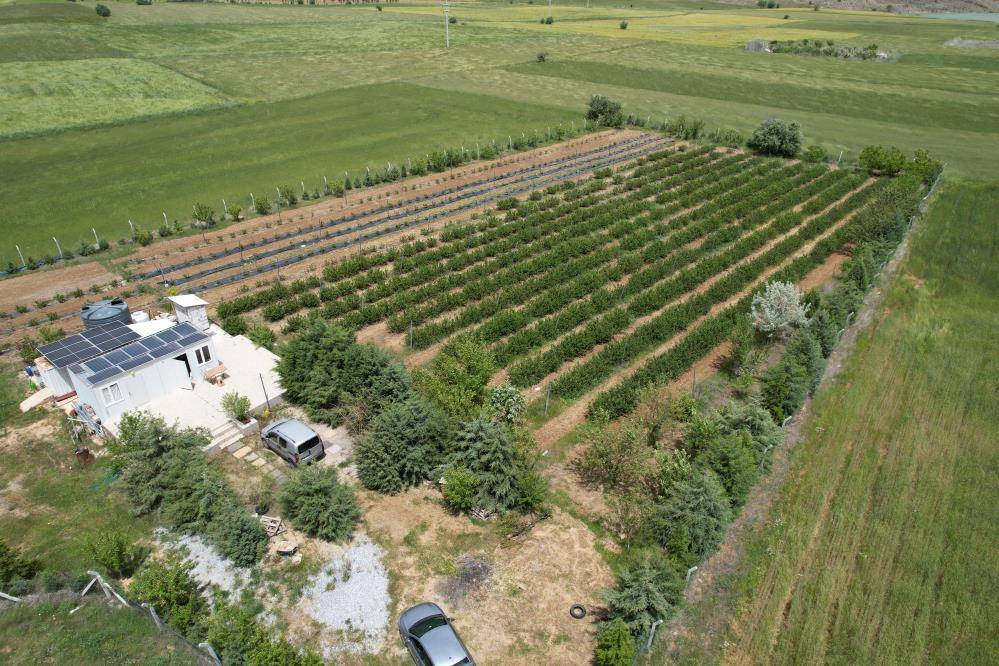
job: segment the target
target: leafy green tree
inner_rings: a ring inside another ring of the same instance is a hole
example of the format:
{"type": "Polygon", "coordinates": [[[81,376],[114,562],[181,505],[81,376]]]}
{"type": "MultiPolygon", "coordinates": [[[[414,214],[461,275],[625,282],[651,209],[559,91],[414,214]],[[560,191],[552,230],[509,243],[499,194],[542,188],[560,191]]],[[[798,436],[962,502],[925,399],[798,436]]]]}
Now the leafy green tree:
{"type": "Polygon", "coordinates": [[[612,615],[623,621],[627,626],[632,636],[637,638],[646,636],[655,620],[668,619],[681,600],[684,583],[683,573],[679,572],[675,562],[662,556],[648,558],[623,570],[620,574],[616,588],[607,592],[605,596],[612,615]]]}
{"type": "Polygon", "coordinates": [[[647,443],[646,433],[640,425],[629,420],[620,427],[615,427],[603,422],[585,426],[584,439],[590,442],[588,446],[577,460],[575,465],[581,477],[586,481],[609,489],[622,488],[635,485],[644,472],[645,464],[651,453],[647,443]]]}
{"type": "Polygon", "coordinates": [[[754,132],[747,144],[752,149],[766,155],[789,157],[795,157],[801,148],[802,136],[800,125],[793,121],[785,121],[774,118],[768,118],[754,132]]]}
{"type": "Polygon", "coordinates": [[[284,514],[295,527],[311,535],[333,542],[342,542],[350,537],[359,518],[360,513],[353,490],[339,481],[336,468],[313,465],[297,472],[282,488],[281,503],[284,514]]]}
{"type": "Polygon", "coordinates": [[[861,167],[870,173],[890,176],[897,175],[905,167],[906,159],[904,153],[895,146],[887,147],[879,145],[872,145],[864,148],[861,153],[859,159],[861,167]]]}
{"type": "Polygon", "coordinates": [[[396,493],[408,487],[416,485],[428,478],[433,470],[442,464],[450,437],[448,420],[438,408],[416,397],[412,397],[404,402],[393,404],[380,413],[373,421],[369,432],[357,447],[356,456],[359,479],[366,488],[385,493],[396,493]]]}
{"type": "Polygon", "coordinates": [[[477,490],[475,506],[488,511],[504,512],[515,507],[519,500],[519,489],[518,478],[523,464],[507,429],[487,419],[479,417],[465,424],[455,441],[455,451],[451,457],[451,465],[468,469],[475,477],[477,490]]]}
{"type": "Polygon", "coordinates": [[[526,411],[526,401],[521,393],[510,384],[506,383],[492,389],[489,396],[489,404],[495,418],[509,425],[516,425],[523,422],[526,411]]]}
{"type": "Polygon", "coordinates": [[[255,197],[255,209],[258,214],[264,215],[270,212],[271,208],[271,203],[266,196],[255,197]]]}
{"type": "Polygon", "coordinates": [[[476,337],[463,335],[446,344],[432,363],[430,369],[416,374],[416,383],[429,398],[455,420],[466,420],[472,418],[480,411],[488,396],[486,387],[495,369],[494,357],[488,347],[476,337]]]}
{"type": "Polygon", "coordinates": [[[620,618],[616,618],[598,632],[595,654],[595,666],[632,666],[636,651],[635,641],[630,632],[627,624],[620,618]]]}
{"type": "Polygon", "coordinates": [[[199,595],[197,583],[189,576],[194,564],[186,563],[174,553],[163,559],[150,561],[134,577],[128,589],[130,596],[139,601],[147,603],[169,624],[184,633],[195,626],[207,611],[206,601],[199,595]]]}
{"type": "Polygon", "coordinates": [[[100,4],[95,5],[95,11],[98,16],[106,18],[111,16],[111,11],[106,5],[100,4]]]}
{"type": "Polygon", "coordinates": [[[731,517],[730,503],[723,487],[714,472],[700,467],[687,479],[676,487],[671,495],[653,508],[651,518],[651,530],[661,545],[669,543],[676,529],[683,525],[689,537],[689,552],[699,560],[712,553],[723,536],[727,524],[731,517]]]}
{"type": "Polygon", "coordinates": [[[451,466],[445,469],[443,477],[443,489],[444,501],[448,508],[457,513],[467,512],[474,508],[478,491],[478,483],[476,477],[465,467],[451,466]]]}
{"type": "Polygon", "coordinates": [[[215,213],[214,209],[206,204],[200,203],[195,203],[193,209],[193,218],[197,226],[204,228],[213,226],[216,224],[215,213]]]}
{"type": "Polygon", "coordinates": [[[586,115],[587,120],[593,122],[598,125],[609,127],[621,127],[624,122],[624,117],[621,104],[603,95],[594,95],[590,99],[586,115]]]}

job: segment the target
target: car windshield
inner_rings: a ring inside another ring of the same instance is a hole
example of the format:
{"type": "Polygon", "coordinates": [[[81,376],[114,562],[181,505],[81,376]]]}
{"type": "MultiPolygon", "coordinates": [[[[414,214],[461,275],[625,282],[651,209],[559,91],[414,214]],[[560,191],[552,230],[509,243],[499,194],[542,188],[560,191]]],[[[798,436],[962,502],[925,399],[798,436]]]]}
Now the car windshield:
{"type": "Polygon", "coordinates": [[[422,620],[413,626],[411,630],[412,635],[418,638],[423,636],[430,631],[446,624],[446,619],[440,615],[436,615],[422,620]]]}
{"type": "Polygon", "coordinates": [[[298,452],[301,453],[307,451],[311,449],[320,443],[320,440],[318,436],[309,439],[304,442],[298,444],[298,452]]]}

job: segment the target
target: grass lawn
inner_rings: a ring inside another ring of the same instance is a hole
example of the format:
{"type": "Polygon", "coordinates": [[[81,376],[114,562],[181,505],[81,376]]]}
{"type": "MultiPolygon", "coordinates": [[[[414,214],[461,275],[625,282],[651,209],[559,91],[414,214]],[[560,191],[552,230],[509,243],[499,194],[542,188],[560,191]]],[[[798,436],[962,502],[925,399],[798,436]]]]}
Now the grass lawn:
{"type": "Polygon", "coordinates": [[[994,479],[999,471],[999,419],[994,405],[999,347],[993,332],[998,324],[995,211],[999,205],[999,185],[947,181],[913,241],[912,252],[872,326],[860,339],[844,371],[817,395],[805,440],[795,449],[787,482],[768,526],[752,542],[741,571],[729,583],[742,593],[726,635],[714,638],[715,653],[704,654],[691,640],[680,661],[697,664],[719,660],[749,663],[989,663],[997,649],[994,619],[999,611],[994,592],[999,584],[995,561],[999,497],[994,479]]]}
{"type": "MultiPolygon", "coordinates": [[[[94,229],[110,239],[127,236],[129,219],[151,230],[161,224],[163,210],[173,219],[187,220],[194,202],[205,202],[220,211],[222,197],[250,208],[249,192],[273,198],[276,186],[304,183],[310,189],[322,185],[322,175],[334,179],[348,169],[362,173],[366,165],[374,166],[462,143],[471,148],[476,140],[506,140],[507,135],[581,119],[581,114],[534,105],[523,105],[480,94],[457,94],[400,83],[350,88],[272,104],[253,104],[212,112],[158,119],[88,131],[73,131],[5,143],[0,155],[0,171],[13,177],[4,185],[7,196],[0,205],[0,227],[10,232],[9,241],[19,243],[26,254],[53,251],[51,237],[58,236],[64,247],[74,247],[94,229]]],[[[15,248],[3,246],[0,252],[6,260],[15,248]]]]}
{"type": "Polygon", "coordinates": [[[25,604],[0,612],[0,651],[4,663],[13,666],[48,664],[144,664],[151,666],[177,666],[201,663],[195,650],[158,632],[149,618],[133,610],[110,606],[94,596],[72,615],[68,612],[76,606],[76,602],[25,604]]]}
{"type": "Polygon", "coordinates": [[[39,137],[3,140],[0,169],[6,176],[0,223],[8,242],[0,247],[0,264],[17,258],[15,243],[30,257],[53,252],[52,235],[69,247],[95,230],[112,239],[127,235],[129,219],[150,228],[159,225],[163,212],[184,221],[194,201],[247,200],[249,191],[271,192],[277,184],[319,183],[321,176],[405,157],[437,147],[538,128],[580,117],[587,99],[596,92],[622,100],[628,113],[659,118],[682,113],[747,132],[770,115],[800,120],[808,139],[853,158],[867,143],[893,143],[908,150],[924,146],[946,161],[950,172],[988,178],[999,166],[999,51],[944,47],[950,38],[993,39],[995,30],[989,23],[948,21],[874,12],[797,9],[766,10],[683,0],[642,1],[623,7],[601,0],[556,5],[551,26],[539,23],[548,6],[517,1],[462,3],[454,8],[450,50],[444,50],[440,9],[435,3],[373,6],[321,6],[179,3],[113,3],[111,18],[101,20],[88,5],[53,2],[0,4],[0,109],[2,133],[41,132],[39,137]],[[857,46],[875,43],[899,56],[893,63],[849,62],[816,57],[747,53],[741,45],[753,38],[809,38],[857,46]],[[98,130],[67,128],[103,124],[98,130]],[[549,62],[534,62],[543,50],[549,62]]]}
{"type": "Polygon", "coordinates": [[[15,544],[27,554],[39,558],[44,569],[77,573],[93,566],[88,547],[89,540],[104,530],[121,529],[134,540],[148,536],[151,528],[147,520],[133,517],[124,499],[109,489],[109,471],[98,461],[85,468],[79,466],[73,453],[74,446],[61,429],[58,416],[53,414],[28,425],[13,424],[9,435],[0,440],[3,464],[0,468],[0,499],[4,508],[0,515],[0,533],[9,544],[15,544]]]}

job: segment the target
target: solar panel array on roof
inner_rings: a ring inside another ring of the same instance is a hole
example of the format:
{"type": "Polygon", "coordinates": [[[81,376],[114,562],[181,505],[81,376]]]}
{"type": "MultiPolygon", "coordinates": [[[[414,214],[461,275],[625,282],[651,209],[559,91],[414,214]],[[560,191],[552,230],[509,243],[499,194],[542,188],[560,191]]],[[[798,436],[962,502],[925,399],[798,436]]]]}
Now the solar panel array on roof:
{"type": "Polygon", "coordinates": [[[192,345],[207,340],[209,336],[186,322],[145,337],[98,357],[87,360],[80,366],[74,366],[73,372],[86,380],[92,386],[124,374],[130,370],[146,364],[156,359],[175,354],[192,345]]]}
{"type": "Polygon", "coordinates": [[[46,345],[40,346],[38,350],[55,368],[62,368],[83,362],[130,343],[140,338],[139,334],[135,332],[123,324],[116,323],[105,326],[95,327],[46,345]]]}

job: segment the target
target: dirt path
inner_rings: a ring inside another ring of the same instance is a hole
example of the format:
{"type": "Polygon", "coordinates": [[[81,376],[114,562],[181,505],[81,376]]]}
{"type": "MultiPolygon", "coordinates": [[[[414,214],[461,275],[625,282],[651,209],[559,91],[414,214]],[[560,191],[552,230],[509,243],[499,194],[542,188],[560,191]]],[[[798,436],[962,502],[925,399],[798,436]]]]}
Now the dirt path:
{"type": "MultiPolygon", "coordinates": [[[[743,560],[748,539],[770,519],[775,499],[788,474],[790,453],[801,440],[810,414],[811,402],[810,397],[786,429],[787,435],[783,444],[774,450],[771,472],[755,486],[740,513],[731,526],[717,552],[700,566],[685,591],[685,603],[687,607],[712,599],[712,605],[707,614],[699,613],[696,627],[690,626],[691,612],[685,609],[672,619],[663,635],[668,642],[668,654],[674,656],[681,640],[695,640],[705,648],[724,635],[726,626],[731,622],[736,631],[738,618],[731,615],[732,589],[719,583],[727,574],[737,571],[743,560]]],[[[840,342],[828,360],[822,384],[829,382],[840,372],[855,346],[858,336],[871,325],[884,298],[885,290],[894,278],[908,252],[911,229],[881,274],[878,285],[867,296],[852,325],[845,330],[840,342]]],[[[817,286],[820,276],[830,274],[830,264],[842,264],[841,254],[831,260],[802,280],[817,286]]],[[[822,518],[817,521],[808,548],[813,549],[822,518]]],[[[771,644],[775,643],[780,625],[773,627],[770,638],[771,644]]],[[[828,513],[831,493],[823,504],[822,513],[828,513]]],[[[739,662],[737,656],[730,653],[727,660],[739,662]]],[[[785,608],[789,599],[786,594],[781,603],[785,608]]],[[[844,455],[848,453],[849,443],[844,449],[844,455]]]]}

